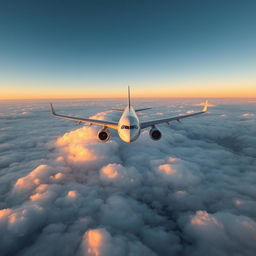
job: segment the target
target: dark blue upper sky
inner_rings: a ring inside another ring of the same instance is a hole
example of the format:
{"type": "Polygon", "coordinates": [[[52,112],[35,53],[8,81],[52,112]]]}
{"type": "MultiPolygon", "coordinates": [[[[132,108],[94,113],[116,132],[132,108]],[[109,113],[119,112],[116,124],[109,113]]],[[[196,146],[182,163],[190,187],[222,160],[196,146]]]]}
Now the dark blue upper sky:
{"type": "Polygon", "coordinates": [[[65,90],[72,85],[72,89],[90,88],[99,89],[107,85],[112,89],[119,88],[123,89],[128,83],[140,88],[160,86],[165,87],[178,87],[186,89],[188,86],[198,88],[205,84],[211,86],[234,86],[245,84],[250,86],[256,82],[255,70],[256,66],[256,1],[198,0],[151,1],[27,1],[0,1],[0,65],[1,85],[15,89],[20,88],[27,90],[36,85],[40,88],[61,88],[65,90]]]}

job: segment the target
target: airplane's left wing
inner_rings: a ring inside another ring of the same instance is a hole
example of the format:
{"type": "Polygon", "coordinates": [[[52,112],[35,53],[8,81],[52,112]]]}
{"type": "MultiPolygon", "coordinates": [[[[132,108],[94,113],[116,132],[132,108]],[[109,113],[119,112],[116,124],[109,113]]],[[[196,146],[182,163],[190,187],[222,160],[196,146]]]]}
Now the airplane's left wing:
{"type": "Polygon", "coordinates": [[[163,119],[156,120],[144,122],[143,121],[140,125],[141,129],[142,129],[153,126],[159,124],[163,123],[167,123],[174,120],[179,121],[181,119],[182,119],[193,116],[205,113],[207,111],[207,107],[208,105],[207,101],[206,101],[202,110],[202,111],[190,114],[177,116],[163,119]]]}
{"type": "Polygon", "coordinates": [[[118,128],[118,123],[107,121],[91,119],[80,118],[76,117],[68,116],[64,115],[60,115],[56,113],[54,108],[52,104],[50,104],[51,108],[51,113],[55,116],[59,118],[61,118],[71,120],[78,122],[83,122],[96,125],[102,126],[117,130],[118,128]]]}

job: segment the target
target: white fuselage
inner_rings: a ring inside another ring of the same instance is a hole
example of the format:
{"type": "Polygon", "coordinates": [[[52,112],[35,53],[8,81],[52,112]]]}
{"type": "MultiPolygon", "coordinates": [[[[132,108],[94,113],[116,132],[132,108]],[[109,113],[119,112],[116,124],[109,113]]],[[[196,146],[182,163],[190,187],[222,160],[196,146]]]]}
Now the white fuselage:
{"type": "Polygon", "coordinates": [[[139,137],[140,133],[140,123],[137,115],[135,111],[132,106],[127,106],[124,111],[118,123],[118,132],[119,136],[124,142],[129,143],[134,141],[139,137]]]}

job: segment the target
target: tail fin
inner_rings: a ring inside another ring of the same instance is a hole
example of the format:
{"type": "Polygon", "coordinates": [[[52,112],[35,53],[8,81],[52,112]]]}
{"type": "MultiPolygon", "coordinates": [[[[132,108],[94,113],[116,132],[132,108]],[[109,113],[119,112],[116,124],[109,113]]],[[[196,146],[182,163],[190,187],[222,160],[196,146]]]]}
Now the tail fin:
{"type": "Polygon", "coordinates": [[[130,96],[130,86],[128,86],[128,104],[129,110],[131,105],[130,96]]]}

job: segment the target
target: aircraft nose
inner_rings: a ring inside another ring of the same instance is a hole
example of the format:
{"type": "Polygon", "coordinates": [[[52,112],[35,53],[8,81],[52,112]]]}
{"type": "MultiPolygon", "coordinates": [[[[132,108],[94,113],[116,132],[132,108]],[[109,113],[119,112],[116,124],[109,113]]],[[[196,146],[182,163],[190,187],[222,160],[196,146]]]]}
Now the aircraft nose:
{"type": "Polygon", "coordinates": [[[131,141],[131,135],[129,131],[128,131],[125,133],[123,138],[125,142],[130,143],[131,141]]]}
{"type": "Polygon", "coordinates": [[[134,141],[138,138],[139,134],[138,130],[132,129],[120,129],[120,131],[118,131],[120,137],[124,142],[129,143],[134,141]]]}
{"type": "Polygon", "coordinates": [[[138,135],[136,131],[131,131],[130,134],[130,142],[135,141],[137,139],[138,135]]]}
{"type": "Polygon", "coordinates": [[[132,135],[130,131],[127,136],[128,142],[131,142],[132,140],[132,135]]]}

